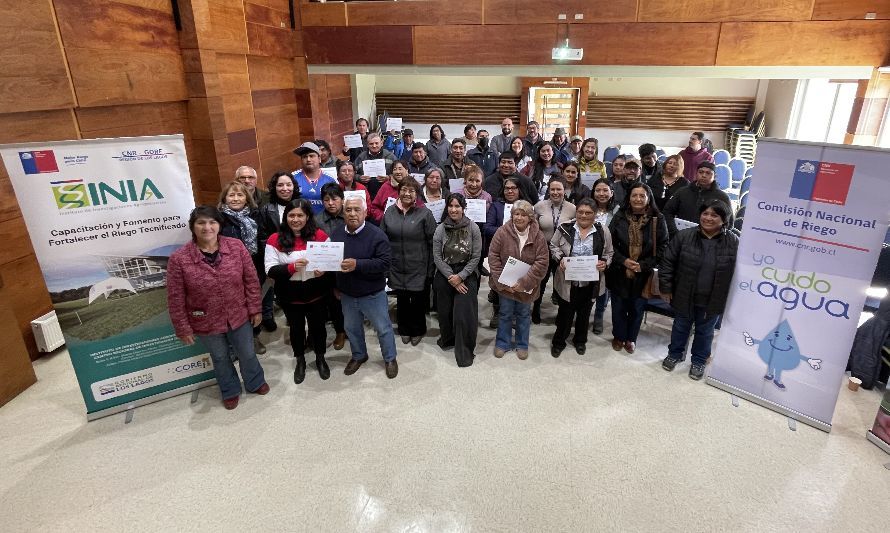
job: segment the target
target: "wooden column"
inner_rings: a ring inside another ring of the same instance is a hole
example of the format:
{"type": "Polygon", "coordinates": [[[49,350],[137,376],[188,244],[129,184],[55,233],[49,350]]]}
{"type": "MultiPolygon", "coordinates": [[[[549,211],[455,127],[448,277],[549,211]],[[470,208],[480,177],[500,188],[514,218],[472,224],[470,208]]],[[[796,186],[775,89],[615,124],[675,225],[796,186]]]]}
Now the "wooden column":
{"type": "Polygon", "coordinates": [[[890,98],[890,73],[882,73],[875,69],[872,76],[869,80],[860,80],[845,138],[844,143],[871,146],[876,145],[882,122],[886,115],[890,98]]]}
{"type": "Polygon", "coordinates": [[[9,304],[10,296],[4,288],[2,278],[0,278],[0,407],[36,382],[36,377],[29,357],[29,353],[18,327],[14,312],[9,304]]]}

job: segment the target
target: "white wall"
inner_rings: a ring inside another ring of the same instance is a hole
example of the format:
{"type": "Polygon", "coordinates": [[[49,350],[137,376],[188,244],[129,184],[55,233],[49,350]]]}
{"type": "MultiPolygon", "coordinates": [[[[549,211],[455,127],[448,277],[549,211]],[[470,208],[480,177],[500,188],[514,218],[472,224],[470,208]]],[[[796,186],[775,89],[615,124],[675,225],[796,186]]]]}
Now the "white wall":
{"type": "Polygon", "coordinates": [[[352,77],[353,85],[353,113],[355,118],[363,117],[369,119],[373,118],[374,112],[374,101],[376,90],[376,76],[364,74],[357,74],[352,77]]]}
{"type": "Polygon", "coordinates": [[[591,78],[589,96],[660,97],[715,97],[738,98],[755,98],[759,80],[753,79],[678,78],[591,78]]]}
{"type": "Polygon", "coordinates": [[[766,133],[767,137],[788,138],[796,95],[800,80],[788,79],[790,80],[770,80],[763,108],[766,124],[766,133]]]}
{"type": "Polygon", "coordinates": [[[382,75],[376,76],[376,93],[415,94],[458,94],[519,95],[521,91],[519,77],[495,76],[447,76],[425,75],[382,75]]]}

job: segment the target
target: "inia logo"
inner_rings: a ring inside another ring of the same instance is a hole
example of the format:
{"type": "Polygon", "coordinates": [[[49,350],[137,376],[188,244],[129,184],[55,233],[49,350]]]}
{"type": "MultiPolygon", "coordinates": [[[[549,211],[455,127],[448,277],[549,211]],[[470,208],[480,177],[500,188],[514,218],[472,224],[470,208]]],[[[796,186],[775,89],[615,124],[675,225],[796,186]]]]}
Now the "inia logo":
{"type": "Polygon", "coordinates": [[[51,182],[54,198],[59,209],[74,209],[92,206],[99,206],[151,200],[165,198],[160,191],[150,179],[140,180],[120,180],[116,182],[96,182],[84,183],[83,179],[51,182]]]}

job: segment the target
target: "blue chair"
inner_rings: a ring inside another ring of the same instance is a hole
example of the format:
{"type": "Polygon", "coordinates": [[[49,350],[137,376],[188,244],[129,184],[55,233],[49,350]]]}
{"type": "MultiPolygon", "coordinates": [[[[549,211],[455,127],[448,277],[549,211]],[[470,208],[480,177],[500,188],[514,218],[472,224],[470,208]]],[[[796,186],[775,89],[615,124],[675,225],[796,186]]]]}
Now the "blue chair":
{"type": "Polygon", "coordinates": [[[736,211],[735,217],[738,218],[744,218],[745,212],[745,207],[743,206],[736,211]]]}
{"type": "Polygon", "coordinates": [[[716,172],[715,170],[717,186],[722,190],[730,188],[732,173],[731,169],[726,165],[716,165],[716,172]]]}
{"type": "Polygon", "coordinates": [[[661,154],[663,155],[659,155],[657,161],[663,163],[669,157],[665,154],[661,154]]]}
{"type": "Polygon", "coordinates": [[[733,158],[729,161],[728,166],[731,170],[731,180],[733,184],[740,183],[743,179],[745,175],[747,168],[747,163],[743,159],[739,158],[733,158]]]}
{"type": "Polygon", "coordinates": [[[740,195],[744,195],[749,191],[751,182],[751,177],[747,177],[742,180],[740,187],[739,193],[740,195]]]}
{"type": "Polygon", "coordinates": [[[716,150],[713,155],[714,163],[716,165],[725,165],[729,163],[731,156],[729,152],[725,150],[716,150]]]}
{"type": "Polygon", "coordinates": [[[604,164],[606,172],[606,176],[610,178],[612,177],[612,162],[604,162],[604,164]]]}
{"type": "Polygon", "coordinates": [[[661,148],[657,148],[656,150],[656,154],[659,161],[662,157],[666,158],[667,156],[666,152],[662,149],[661,148]]]}
{"type": "Polygon", "coordinates": [[[614,146],[610,146],[605,149],[603,157],[603,161],[606,163],[611,163],[614,159],[616,157],[620,154],[620,150],[614,146]]]}
{"type": "Polygon", "coordinates": [[[750,177],[753,175],[754,165],[752,165],[748,167],[748,168],[745,172],[745,178],[750,177]]]}
{"type": "Polygon", "coordinates": [[[749,196],[747,191],[746,191],[741,194],[741,195],[739,199],[739,204],[741,207],[745,207],[747,203],[748,197],[749,196]]]}

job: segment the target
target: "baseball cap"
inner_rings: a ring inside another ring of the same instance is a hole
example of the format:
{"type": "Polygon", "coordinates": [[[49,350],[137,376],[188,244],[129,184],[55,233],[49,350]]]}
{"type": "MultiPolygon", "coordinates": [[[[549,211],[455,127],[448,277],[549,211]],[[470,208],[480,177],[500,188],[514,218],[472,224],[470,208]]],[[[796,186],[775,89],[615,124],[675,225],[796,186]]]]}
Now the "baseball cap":
{"type": "Polygon", "coordinates": [[[297,148],[293,150],[296,155],[301,156],[305,155],[311,152],[313,152],[320,155],[320,149],[315,143],[311,142],[305,142],[297,148]]]}

